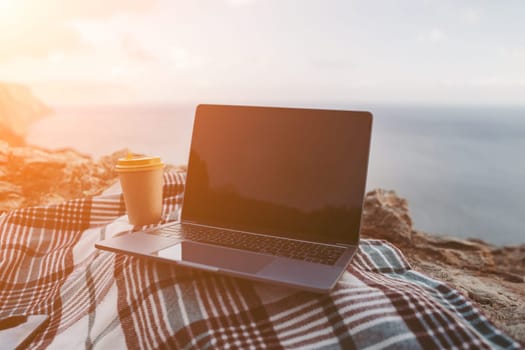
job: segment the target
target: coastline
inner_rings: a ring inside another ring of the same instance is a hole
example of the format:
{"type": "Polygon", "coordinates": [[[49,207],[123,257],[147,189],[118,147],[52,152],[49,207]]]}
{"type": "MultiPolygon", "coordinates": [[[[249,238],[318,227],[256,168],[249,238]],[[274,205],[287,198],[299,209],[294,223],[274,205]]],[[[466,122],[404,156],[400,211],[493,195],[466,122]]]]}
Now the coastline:
{"type": "Polygon", "coordinates": [[[497,246],[478,239],[468,239],[430,234],[413,228],[407,200],[397,196],[395,192],[378,189],[367,193],[365,201],[361,233],[363,237],[384,239],[393,243],[400,248],[414,270],[449,284],[475,303],[493,323],[505,331],[525,347],[525,244],[506,246],[497,246]]]}
{"type": "MultiPolygon", "coordinates": [[[[367,106],[375,114],[367,186],[368,191],[378,188],[394,189],[411,202],[411,214],[416,228],[423,231],[466,238],[478,238],[497,245],[522,243],[521,208],[525,207],[525,187],[521,186],[521,179],[525,177],[525,165],[515,161],[521,157],[520,150],[525,148],[525,118],[525,109],[445,108],[429,106],[383,106],[367,106]]],[[[170,164],[185,164],[188,157],[194,111],[192,106],[184,105],[143,106],[135,108],[131,106],[113,107],[83,107],[63,109],[56,105],[56,116],[35,121],[25,141],[52,149],[69,147],[97,158],[109,154],[118,149],[128,148],[152,155],[157,155],[170,164]]],[[[358,107],[349,105],[346,109],[358,107]]],[[[324,106],[331,109],[338,106],[324,106]]]]}

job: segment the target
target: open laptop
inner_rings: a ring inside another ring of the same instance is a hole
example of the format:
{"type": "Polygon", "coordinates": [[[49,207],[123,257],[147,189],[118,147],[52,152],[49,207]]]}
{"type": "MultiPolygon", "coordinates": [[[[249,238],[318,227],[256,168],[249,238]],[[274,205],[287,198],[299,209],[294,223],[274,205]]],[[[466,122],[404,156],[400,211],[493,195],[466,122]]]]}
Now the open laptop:
{"type": "Polygon", "coordinates": [[[357,248],[365,191],[372,123],[372,116],[369,112],[353,111],[215,105],[199,105],[196,110],[182,211],[180,222],[149,231],[136,232],[98,242],[97,248],[255,280],[271,282],[317,292],[327,292],[333,287],[350,262],[357,248]]]}

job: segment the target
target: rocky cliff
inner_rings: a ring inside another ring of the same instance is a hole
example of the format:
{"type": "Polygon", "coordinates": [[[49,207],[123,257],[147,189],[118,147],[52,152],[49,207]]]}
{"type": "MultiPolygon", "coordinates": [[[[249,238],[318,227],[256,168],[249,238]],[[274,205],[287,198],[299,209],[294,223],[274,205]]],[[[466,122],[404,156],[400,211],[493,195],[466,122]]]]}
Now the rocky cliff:
{"type": "Polygon", "coordinates": [[[12,145],[20,145],[24,144],[24,137],[31,123],[40,118],[52,113],[52,110],[32,95],[30,89],[22,85],[2,82],[0,82],[0,139],[1,139],[12,145]]]}
{"type": "Polygon", "coordinates": [[[448,283],[468,297],[483,310],[487,317],[499,327],[525,346],[525,245],[498,247],[476,239],[462,239],[428,234],[414,229],[406,200],[398,197],[394,191],[374,190],[366,195],[362,236],[384,239],[394,243],[402,250],[413,268],[430,276],[448,283]]]}
{"type": "MultiPolygon", "coordinates": [[[[98,160],[70,149],[48,150],[38,147],[32,146],[14,147],[0,140],[0,214],[20,207],[57,204],[66,200],[99,194],[117,182],[117,175],[114,170],[117,159],[126,156],[128,150],[124,149],[107,156],[102,157],[98,160]]],[[[167,165],[165,171],[180,170],[185,168],[167,165]]]]}
{"type": "Polygon", "coordinates": [[[47,205],[61,202],[65,200],[98,194],[116,182],[116,175],[113,170],[117,158],[124,156],[128,152],[124,150],[102,158],[96,162],[92,158],[69,149],[51,151],[34,147],[17,147],[9,146],[6,142],[0,141],[0,213],[20,207],[38,205],[47,205]]]}
{"type": "Polygon", "coordinates": [[[117,153],[112,156],[103,157],[99,161],[95,161],[90,157],[68,149],[51,151],[35,147],[26,146],[24,138],[31,123],[53,112],[52,110],[34,96],[29,88],[18,84],[0,82],[0,213],[20,207],[35,205],[43,205],[57,203],[67,199],[98,194],[116,181],[116,176],[113,171],[115,160],[121,153],[117,153]]]}

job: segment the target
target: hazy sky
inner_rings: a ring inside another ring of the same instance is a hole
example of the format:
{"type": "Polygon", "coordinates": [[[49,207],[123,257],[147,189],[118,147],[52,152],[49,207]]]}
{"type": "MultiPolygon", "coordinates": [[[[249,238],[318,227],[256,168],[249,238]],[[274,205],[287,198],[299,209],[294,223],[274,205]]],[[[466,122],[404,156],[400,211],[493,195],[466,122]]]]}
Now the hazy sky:
{"type": "Polygon", "coordinates": [[[27,83],[42,98],[52,104],[96,104],[198,102],[280,102],[339,103],[366,102],[502,104],[525,105],[525,1],[503,1],[401,0],[397,1],[349,0],[345,1],[313,0],[222,0],[165,1],[137,0],[0,0],[0,80],[27,83]]]}

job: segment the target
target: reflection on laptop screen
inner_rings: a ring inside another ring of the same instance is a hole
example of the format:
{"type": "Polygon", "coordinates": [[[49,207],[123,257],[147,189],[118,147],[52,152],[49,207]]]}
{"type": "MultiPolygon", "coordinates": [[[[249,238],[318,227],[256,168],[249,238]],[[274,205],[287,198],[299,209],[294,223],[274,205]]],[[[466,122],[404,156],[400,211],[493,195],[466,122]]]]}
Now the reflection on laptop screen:
{"type": "Polygon", "coordinates": [[[200,105],[197,110],[192,141],[182,220],[201,224],[322,242],[357,243],[365,188],[372,118],[368,112],[357,112],[253,107],[200,105]]]}

